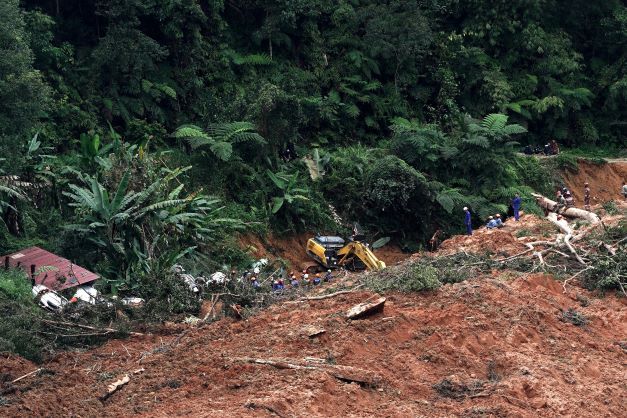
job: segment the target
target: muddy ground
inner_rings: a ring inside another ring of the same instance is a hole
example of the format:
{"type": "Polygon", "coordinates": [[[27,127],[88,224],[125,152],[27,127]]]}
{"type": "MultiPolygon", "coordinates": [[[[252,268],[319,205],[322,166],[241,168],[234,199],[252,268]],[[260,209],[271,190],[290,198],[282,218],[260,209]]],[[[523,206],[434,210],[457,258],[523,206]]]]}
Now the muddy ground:
{"type": "Polygon", "coordinates": [[[4,416],[287,416],[572,416],[587,417],[620,416],[624,413],[627,388],[626,350],[627,346],[627,312],[625,301],[612,296],[601,298],[574,287],[565,293],[562,284],[543,274],[516,276],[505,273],[447,286],[428,294],[389,294],[384,311],[363,320],[348,321],[343,314],[350,307],[372,296],[370,292],[358,292],[323,300],[277,305],[245,321],[226,319],[197,328],[189,328],[182,337],[155,335],[112,341],[93,351],[61,354],[43,366],[47,373],[26,378],[12,385],[8,382],[38,367],[20,358],[4,357],[0,363],[3,398],[7,404],[0,410],[4,416]],[[294,370],[243,362],[243,358],[278,359],[295,363],[314,357],[329,365],[353,366],[378,377],[373,387],[338,379],[325,370],[312,369],[294,370]],[[105,401],[97,399],[106,392],[108,384],[129,373],[131,381],[105,401]],[[571,308],[584,315],[589,323],[578,326],[564,320],[563,312],[571,308]],[[326,330],[318,337],[307,337],[313,327],[326,330]]]}

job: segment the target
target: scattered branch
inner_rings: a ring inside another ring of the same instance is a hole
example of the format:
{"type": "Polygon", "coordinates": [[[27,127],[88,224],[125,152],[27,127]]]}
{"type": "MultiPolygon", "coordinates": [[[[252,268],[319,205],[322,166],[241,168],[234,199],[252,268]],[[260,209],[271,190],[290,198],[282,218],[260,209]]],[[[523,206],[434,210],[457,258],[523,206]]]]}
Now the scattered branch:
{"type": "Polygon", "coordinates": [[[291,304],[304,302],[309,301],[318,300],[322,300],[326,299],[345,294],[352,293],[361,288],[365,285],[361,284],[349,290],[344,290],[325,295],[310,297],[301,298],[297,300],[293,301],[286,302],[286,303],[291,304]]]}
{"type": "Polygon", "coordinates": [[[39,368],[35,370],[26,374],[11,381],[12,384],[16,383],[23,379],[39,372],[44,369],[40,368],[39,368]]]}

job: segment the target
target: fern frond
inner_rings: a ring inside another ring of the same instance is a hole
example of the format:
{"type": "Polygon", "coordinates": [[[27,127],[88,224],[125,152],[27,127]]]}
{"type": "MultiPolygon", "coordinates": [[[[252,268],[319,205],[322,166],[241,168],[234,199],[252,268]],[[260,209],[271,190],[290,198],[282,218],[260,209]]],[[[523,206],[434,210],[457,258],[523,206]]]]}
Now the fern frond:
{"type": "Polygon", "coordinates": [[[480,125],[484,129],[494,132],[502,130],[505,126],[507,122],[508,118],[505,114],[494,113],[496,114],[490,114],[484,117],[480,125]]]}

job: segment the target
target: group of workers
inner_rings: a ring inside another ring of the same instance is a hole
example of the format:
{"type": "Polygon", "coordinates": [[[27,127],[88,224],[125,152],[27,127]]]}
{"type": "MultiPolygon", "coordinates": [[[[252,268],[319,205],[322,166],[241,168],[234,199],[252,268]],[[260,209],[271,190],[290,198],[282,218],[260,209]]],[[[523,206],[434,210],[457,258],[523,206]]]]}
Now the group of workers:
{"type": "Polygon", "coordinates": [[[248,271],[244,272],[241,277],[237,278],[237,273],[233,270],[231,273],[231,277],[236,279],[242,283],[247,283],[255,289],[260,289],[264,283],[268,281],[273,291],[281,292],[287,287],[294,288],[320,285],[323,282],[329,282],[334,278],[331,270],[327,271],[323,277],[320,273],[316,273],[310,276],[307,270],[303,270],[299,278],[292,270],[286,278],[271,276],[266,280],[260,281],[260,268],[255,268],[252,273],[248,271]]]}
{"type": "MultiPolygon", "coordinates": [[[[522,201],[519,193],[516,193],[510,204],[513,210],[514,216],[515,221],[519,221],[520,217],[520,212],[522,201]]],[[[504,221],[500,214],[498,213],[493,216],[489,216],[486,226],[489,229],[500,228],[504,226],[504,221]]],[[[464,223],[466,227],[467,235],[472,235],[473,230],[472,225],[471,213],[468,207],[464,207],[465,216],[464,223]]]]}
{"type": "MultiPolygon", "coordinates": [[[[575,206],[575,202],[571,192],[566,187],[562,187],[556,191],[556,204],[554,208],[554,212],[559,213],[566,209],[570,208],[575,206]]],[[[587,211],[590,206],[590,192],[589,185],[586,181],[584,188],[584,203],[587,211]]]]}
{"type": "MultiPolygon", "coordinates": [[[[329,268],[323,277],[320,273],[315,273],[311,278],[307,270],[303,270],[299,279],[294,272],[290,272],[288,278],[289,286],[294,289],[303,286],[317,286],[323,282],[330,282],[333,278],[332,272],[329,268]]],[[[286,286],[283,278],[279,278],[271,281],[272,290],[276,291],[280,291],[284,290],[286,286]]]]}
{"type": "Polygon", "coordinates": [[[491,229],[500,228],[504,226],[504,224],[500,214],[497,213],[497,214],[493,216],[489,216],[486,226],[487,229],[491,229]]]}
{"type": "MultiPolygon", "coordinates": [[[[566,187],[561,187],[556,192],[556,203],[552,210],[558,214],[571,207],[575,207],[575,200],[571,191],[566,187]]],[[[584,205],[584,209],[588,211],[591,209],[591,200],[593,199],[589,183],[585,181],[583,195],[584,205]]],[[[493,216],[489,216],[486,226],[489,229],[499,228],[504,225],[504,221],[499,213],[493,216]]],[[[514,213],[514,219],[518,222],[520,215],[520,210],[522,201],[520,196],[517,192],[515,196],[511,201],[511,206],[514,213]]],[[[472,228],[471,213],[468,207],[464,207],[465,216],[464,223],[466,227],[467,235],[472,235],[472,228]]],[[[623,182],[621,192],[627,201],[627,182],[623,182]]]]}

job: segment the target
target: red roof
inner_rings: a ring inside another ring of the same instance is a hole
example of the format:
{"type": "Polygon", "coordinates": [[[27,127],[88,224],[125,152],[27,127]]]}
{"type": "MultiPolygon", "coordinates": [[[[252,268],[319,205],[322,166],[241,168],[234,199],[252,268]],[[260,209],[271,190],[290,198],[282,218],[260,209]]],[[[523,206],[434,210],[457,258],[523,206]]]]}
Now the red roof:
{"type": "Polygon", "coordinates": [[[98,279],[100,276],[72,263],[68,260],[38,247],[31,247],[2,257],[2,267],[6,266],[7,258],[10,267],[21,267],[30,277],[31,273],[31,266],[34,265],[35,275],[35,283],[44,285],[55,290],[61,290],[92,282],[98,279]]]}

